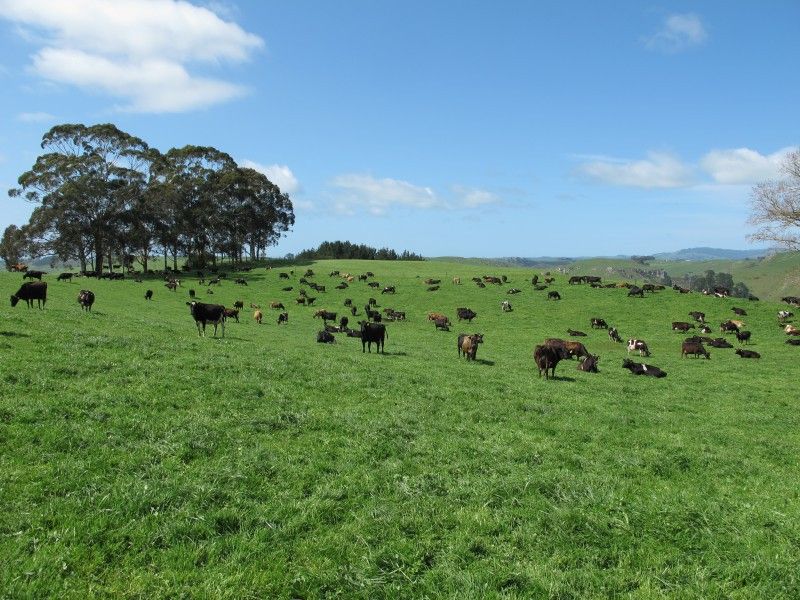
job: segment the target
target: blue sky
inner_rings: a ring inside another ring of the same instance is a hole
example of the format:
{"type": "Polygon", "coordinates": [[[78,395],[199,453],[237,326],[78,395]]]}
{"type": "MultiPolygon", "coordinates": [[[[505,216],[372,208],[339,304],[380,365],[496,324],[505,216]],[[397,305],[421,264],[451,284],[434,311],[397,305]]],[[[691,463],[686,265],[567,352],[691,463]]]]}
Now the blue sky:
{"type": "Polygon", "coordinates": [[[184,2],[157,0],[0,0],[0,226],[25,223],[33,207],[4,193],[39,155],[41,136],[54,124],[111,122],[162,150],[187,144],[212,145],[231,154],[238,162],[264,170],[295,202],[296,226],[271,254],[294,252],[332,238],[439,255],[492,256],[584,255],[650,253],[693,246],[746,247],[748,200],[753,183],[778,176],[782,155],[800,144],[800,2],[457,2],[293,1],[184,2]]]}

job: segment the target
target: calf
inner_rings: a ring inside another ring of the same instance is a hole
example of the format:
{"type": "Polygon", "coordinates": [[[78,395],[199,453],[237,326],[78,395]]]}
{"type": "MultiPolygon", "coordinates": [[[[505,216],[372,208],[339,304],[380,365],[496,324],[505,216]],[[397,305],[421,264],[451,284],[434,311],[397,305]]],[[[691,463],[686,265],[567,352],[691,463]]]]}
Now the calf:
{"type": "Polygon", "coordinates": [[[794,313],[785,310],[782,310],[778,311],[778,315],[779,321],[784,324],[786,320],[794,316],[794,313]]]}
{"type": "Polygon", "coordinates": [[[712,332],[711,328],[707,325],[703,325],[700,330],[701,333],[705,334],[709,334],[712,332]]]}
{"type": "Polygon", "coordinates": [[[439,287],[441,286],[435,285],[427,288],[427,291],[432,292],[439,290],[439,287]]]}
{"type": "Polygon", "coordinates": [[[749,341],[751,337],[751,332],[749,331],[737,331],[736,334],[737,340],[741,343],[745,344],[749,343],[749,341]]]}
{"type": "Polygon", "coordinates": [[[153,290],[150,289],[146,290],[146,291],[144,296],[145,300],[149,301],[152,300],[153,294],[153,290]]]}
{"type": "Polygon", "coordinates": [[[325,330],[317,332],[316,341],[319,343],[327,343],[331,344],[335,343],[335,337],[329,332],[325,330]]]}
{"type": "Polygon", "coordinates": [[[227,307],[224,311],[225,317],[226,319],[231,318],[233,318],[238,324],[239,322],[239,310],[237,309],[227,309],[227,307]]]}
{"type": "Polygon", "coordinates": [[[598,366],[599,356],[592,355],[584,358],[577,366],[577,370],[584,372],[594,373],[598,373],[598,366]]]}
{"type": "Polygon", "coordinates": [[[217,332],[217,328],[220,324],[222,328],[222,336],[224,339],[225,327],[225,307],[221,305],[202,303],[195,301],[185,303],[190,307],[190,313],[195,320],[199,335],[204,337],[207,323],[214,323],[214,335],[216,338],[217,332]]]}
{"type": "Polygon", "coordinates": [[[238,300],[233,303],[233,307],[237,309],[243,310],[244,308],[244,302],[240,300],[238,300]]]}
{"type": "Polygon", "coordinates": [[[442,319],[434,319],[435,328],[436,330],[449,331],[449,321],[446,317],[442,319]]]}
{"type": "Polygon", "coordinates": [[[604,319],[600,318],[591,318],[590,323],[590,324],[593,329],[595,328],[599,328],[608,329],[608,326],[604,319]]]}
{"type": "Polygon", "coordinates": [[[548,291],[547,299],[550,300],[558,300],[562,299],[558,291],[550,291],[549,293],[548,291]]]}
{"type": "Polygon", "coordinates": [[[80,290],[77,300],[83,310],[90,311],[95,300],[95,294],[88,290],[80,290]]]}
{"type": "Polygon", "coordinates": [[[35,299],[40,310],[46,305],[47,291],[47,282],[36,281],[38,282],[24,282],[17,292],[10,297],[11,306],[15,307],[20,299],[25,300],[28,307],[33,308],[33,302],[35,299]]]}
{"type": "Polygon", "coordinates": [[[800,339],[796,338],[794,339],[787,339],[785,343],[787,344],[796,346],[800,346],[800,339]]]}
{"type": "Polygon", "coordinates": [[[315,312],[314,317],[315,318],[319,317],[326,321],[330,320],[335,321],[337,317],[336,313],[324,310],[319,310],[315,312]]]}
{"type": "Polygon", "coordinates": [[[745,310],[741,308],[733,307],[731,309],[736,315],[741,316],[747,316],[747,314],[745,310]]]}
{"type": "Polygon", "coordinates": [[[648,347],[645,341],[636,339],[628,339],[627,350],[628,354],[633,351],[638,351],[640,356],[648,357],[651,355],[648,347]]]}
{"type": "Polygon", "coordinates": [[[691,328],[695,328],[695,325],[685,322],[672,322],[672,330],[677,331],[686,332],[691,328]]]}
{"type": "Polygon", "coordinates": [[[738,349],[734,352],[742,358],[749,358],[760,359],[761,355],[758,352],[741,349],[738,349]]]}
{"type": "Polygon", "coordinates": [[[501,307],[504,313],[505,312],[511,312],[512,310],[512,306],[510,302],[508,301],[504,301],[501,303],[501,307]]]}
{"type": "Polygon", "coordinates": [[[565,348],[545,345],[538,345],[534,348],[533,357],[538,369],[538,374],[540,378],[543,372],[546,380],[551,377],[555,378],[555,369],[557,365],[561,360],[569,358],[569,354],[565,348]]]}
{"type": "Polygon", "coordinates": [[[587,334],[581,331],[569,329],[567,331],[568,335],[575,337],[585,337],[588,335],[587,334]]]}
{"type": "Polygon", "coordinates": [[[288,324],[288,322],[289,316],[287,312],[283,312],[278,315],[277,325],[284,324],[288,324]]]}
{"type": "Polygon", "coordinates": [[[453,277],[452,282],[455,285],[461,285],[461,279],[458,277],[453,277]]]}
{"type": "Polygon", "coordinates": [[[270,304],[270,308],[274,310],[285,310],[285,307],[282,302],[271,302],[270,304]]]}
{"type": "Polygon", "coordinates": [[[630,370],[633,375],[644,375],[659,378],[666,377],[667,373],[655,366],[634,362],[628,359],[623,359],[622,367],[630,370]]]}
{"type": "Polygon", "coordinates": [[[682,343],[681,355],[685,358],[689,354],[693,354],[697,359],[701,355],[705,356],[706,359],[710,359],[710,354],[706,351],[701,342],[688,342],[686,341],[682,343]]]}
{"type": "Polygon", "coordinates": [[[373,342],[376,343],[376,352],[380,353],[384,353],[384,348],[385,340],[388,336],[385,325],[381,323],[370,323],[362,320],[361,327],[362,353],[367,351],[367,348],[371,354],[371,346],[373,342]]]}
{"type": "Polygon", "coordinates": [[[478,344],[483,343],[483,334],[460,334],[458,338],[458,352],[460,357],[463,354],[467,361],[474,360],[476,359],[478,344]]]}

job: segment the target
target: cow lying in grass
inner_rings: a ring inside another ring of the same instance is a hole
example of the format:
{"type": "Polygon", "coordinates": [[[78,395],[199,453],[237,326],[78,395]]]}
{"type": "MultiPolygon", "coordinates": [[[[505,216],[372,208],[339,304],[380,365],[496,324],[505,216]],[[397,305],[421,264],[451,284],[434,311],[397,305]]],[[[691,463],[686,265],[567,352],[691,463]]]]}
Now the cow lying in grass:
{"type": "Polygon", "coordinates": [[[659,378],[666,377],[667,373],[655,366],[634,362],[629,359],[623,359],[622,367],[630,370],[633,375],[644,375],[659,378]]]}

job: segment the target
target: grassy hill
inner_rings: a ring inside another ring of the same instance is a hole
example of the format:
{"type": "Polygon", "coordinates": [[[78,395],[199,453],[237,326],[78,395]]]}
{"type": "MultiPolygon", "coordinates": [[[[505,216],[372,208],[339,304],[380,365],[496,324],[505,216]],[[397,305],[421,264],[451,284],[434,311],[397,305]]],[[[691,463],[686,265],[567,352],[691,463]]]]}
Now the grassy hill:
{"type": "MultiPolygon", "coordinates": [[[[700,309],[717,328],[738,301],[664,291],[642,299],[626,298],[626,290],[568,286],[561,274],[553,286],[564,298],[556,303],[530,287],[531,270],[447,262],[322,261],[311,265],[328,291],[317,294],[317,307],[342,312],[345,297],[362,309],[369,297],[408,314],[408,322],[389,323],[385,355],[362,354],[360,340],[338,336],[336,345],[315,344],[314,308],[295,306],[300,269],[285,293],[277,269],[246,274],[247,288],[226,281],[210,296],[190,278],[173,294],[159,282],[57,281],[51,273],[46,310],[0,306],[0,588],[7,597],[417,598],[800,597],[800,505],[795,482],[800,479],[800,417],[795,368],[800,348],[787,346],[774,314],[782,305],[763,301],[744,305],[759,360],[741,360],[730,350],[712,350],[712,360],[680,358],[681,334],[670,331],[670,323],[700,309]],[[558,380],[539,379],[531,358],[533,346],[549,336],[565,337],[568,326],[586,331],[585,345],[600,358],[600,374],[581,374],[569,360],[558,366],[558,380]],[[225,339],[199,338],[185,302],[191,286],[207,301],[259,303],[266,314],[265,324],[228,322],[225,339]],[[595,315],[618,327],[623,338],[645,338],[654,354],[646,361],[669,372],[666,379],[636,378],[620,367],[626,350],[588,322],[595,315]],[[335,291],[331,271],[372,272],[381,284],[397,286],[396,296],[377,294],[363,283],[335,291]],[[436,331],[424,316],[433,309],[454,316],[460,305],[479,313],[473,324],[455,324],[451,332],[436,331]],[[485,334],[475,363],[457,358],[456,335],[461,332],[485,334]],[[479,289],[468,279],[487,273],[508,275],[509,284],[479,289]],[[93,312],[82,312],[74,299],[82,286],[97,293],[93,312]],[[277,299],[288,305],[290,324],[280,327],[267,305],[277,299]],[[439,292],[425,292],[425,277],[442,278],[439,292]],[[504,299],[513,302],[513,313],[499,310],[504,299]],[[148,287],[156,292],[152,303],[142,299],[148,287]],[[510,285],[523,291],[509,297],[510,285]]],[[[6,298],[18,288],[19,274],[0,274],[6,298]]],[[[606,265],[599,261],[579,265],[579,270],[606,265]]]]}

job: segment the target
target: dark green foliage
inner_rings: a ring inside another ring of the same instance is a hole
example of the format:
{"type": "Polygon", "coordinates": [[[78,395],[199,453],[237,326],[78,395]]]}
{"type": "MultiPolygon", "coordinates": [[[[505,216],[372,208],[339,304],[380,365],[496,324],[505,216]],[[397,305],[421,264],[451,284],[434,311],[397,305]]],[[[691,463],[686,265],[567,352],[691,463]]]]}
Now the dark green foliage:
{"type": "Polygon", "coordinates": [[[310,249],[302,251],[296,256],[296,260],[350,259],[363,260],[388,260],[421,261],[425,259],[421,256],[406,250],[399,254],[394,250],[386,248],[377,249],[363,244],[354,244],[348,241],[336,241],[332,242],[324,241],[315,249],[310,249]]]}
{"type": "Polygon", "coordinates": [[[12,224],[6,227],[0,240],[0,257],[3,261],[7,270],[11,270],[12,266],[19,263],[25,254],[29,243],[25,231],[12,224]]]}
{"type": "MultiPolygon", "coordinates": [[[[199,338],[185,303],[192,277],[174,295],[155,287],[159,280],[56,283],[51,272],[47,309],[9,308],[7,298],[19,285],[19,274],[0,274],[5,303],[0,308],[0,582],[3,597],[88,598],[795,598],[800,597],[800,503],[798,497],[800,434],[796,369],[799,348],[788,347],[774,315],[780,305],[764,301],[748,305],[747,326],[761,361],[742,361],[729,350],[711,350],[712,360],[680,358],[682,336],[669,323],[699,309],[713,325],[730,316],[736,300],[665,291],[629,300],[627,290],[566,286],[566,275],[555,275],[563,300],[551,303],[528,285],[533,271],[440,262],[362,262],[339,260],[307,264],[317,273],[374,271],[380,282],[398,287],[395,297],[378,296],[381,307],[407,311],[408,322],[389,323],[386,355],[362,354],[360,341],[337,334],[336,345],[315,344],[315,308],[340,310],[345,297],[361,307],[374,292],[362,282],[318,294],[317,307],[289,306],[290,324],[278,326],[268,308],[264,325],[228,322],[225,339],[199,338]],[[573,360],[559,363],[555,380],[538,379],[530,353],[545,337],[564,337],[567,327],[585,329],[587,350],[601,357],[597,374],[579,373],[573,360]],[[666,379],[635,377],[619,366],[627,352],[602,330],[589,330],[589,317],[604,317],[622,336],[646,339],[653,355],[645,360],[669,372],[666,379]],[[478,331],[486,337],[475,362],[457,358],[456,337],[478,331]],[[445,312],[455,322],[450,332],[437,331],[425,318],[430,310],[445,312]],[[509,284],[479,289],[468,280],[485,274],[508,275],[509,284]],[[82,312],[74,299],[84,285],[98,295],[92,313],[82,312]],[[479,314],[472,324],[458,324],[454,310],[467,305],[479,314]],[[509,286],[522,287],[509,314],[499,308],[509,286]],[[427,293],[422,279],[442,278],[440,291],[427,293]],[[152,303],[141,298],[147,286],[157,290],[152,303]]],[[[275,269],[250,272],[247,289],[225,281],[206,300],[225,304],[291,302],[275,269]]]]}

